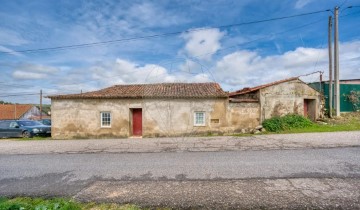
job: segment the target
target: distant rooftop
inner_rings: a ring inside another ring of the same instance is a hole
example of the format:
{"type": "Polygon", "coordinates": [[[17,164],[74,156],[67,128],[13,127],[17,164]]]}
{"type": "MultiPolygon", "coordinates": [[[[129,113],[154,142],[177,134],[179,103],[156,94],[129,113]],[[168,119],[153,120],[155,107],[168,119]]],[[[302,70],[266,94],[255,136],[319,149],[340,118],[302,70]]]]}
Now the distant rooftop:
{"type": "Polygon", "coordinates": [[[26,104],[0,104],[0,120],[4,120],[17,119],[21,118],[25,113],[31,109],[34,105],[26,104]]]}
{"type": "MultiPolygon", "coordinates": [[[[342,84],[360,84],[360,79],[343,79],[338,81],[341,83],[342,84]]],[[[324,80],[326,81],[322,81],[322,83],[329,83],[329,80],[324,80]]],[[[319,83],[320,82],[313,82],[309,84],[319,83]]],[[[334,83],[334,80],[333,81],[334,83]]]]}

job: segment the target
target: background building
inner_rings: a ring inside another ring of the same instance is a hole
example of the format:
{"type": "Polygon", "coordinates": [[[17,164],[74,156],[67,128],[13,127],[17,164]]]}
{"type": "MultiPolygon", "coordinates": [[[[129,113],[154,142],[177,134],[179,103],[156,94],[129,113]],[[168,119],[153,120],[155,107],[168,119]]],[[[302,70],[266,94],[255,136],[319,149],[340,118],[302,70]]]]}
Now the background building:
{"type": "MultiPolygon", "coordinates": [[[[360,79],[350,79],[348,80],[340,80],[340,112],[351,112],[355,111],[352,103],[347,100],[346,99],[346,95],[350,94],[350,91],[360,91],[360,79]]],[[[322,83],[318,82],[308,84],[312,87],[323,93],[325,98],[325,107],[328,111],[329,107],[329,81],[323,81],[322,83]]],[[[334,92],[334,85],[333,87],[333,94],[334,92]]]]}

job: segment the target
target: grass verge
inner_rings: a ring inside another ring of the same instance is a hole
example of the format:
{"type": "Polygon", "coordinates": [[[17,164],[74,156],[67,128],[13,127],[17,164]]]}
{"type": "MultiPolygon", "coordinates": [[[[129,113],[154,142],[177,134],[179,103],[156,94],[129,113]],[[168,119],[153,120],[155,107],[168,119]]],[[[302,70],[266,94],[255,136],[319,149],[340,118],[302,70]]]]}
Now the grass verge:
{"type": "Polygon", "coordinates": [[[302,133],[321,132],[330,132],[349,131],[356,131],[360,130],[360,123],[350,123],[348,124],[334,125],[330,124],[326,125],[319,124],[315,124],[311,126],[304,128],[293,128],[288,130],[277,132],[278,133],[302,133]]]}
{"type": "Polygon", "coordinates": [[[350,131],[356,131],[360,130],[360,113],[358,112],[355,112],[351,113],[343,113],[340,118],[335,118],[331,119],[327,118],[322,121],[316,122],[318,123],[313,123],[310,125],[302,127],[291,127],[287,129],[276,132],[266,132],[267,134],[272,133],[301,133],[322,132],[329,132],[350,131]]]}
{"type": "MultiPolygon", "coordinates": [[[[86,203],[82,203],[69,199],[58,198],[50,199],[36,198],[22,197],[12,198],[13,199],[5,198],[0,198],[0,210],[139,210],[146,209],[135,205],[129,204],[122,205],[118,204],[106,204],[86,203]]],[[[159,210],[166,210],[163,208],[156,208],[159,210]]]]}
{"type": "Polygon", "coordinates": [[[12,138],[0,138],[0,140],[8,140],[23,141],[36,141],[47,140],[51,140],[51,137],[37,136],[35,136],[31,138],[21,138],[23,137],[17,138],[18,137],[12,138]]]}

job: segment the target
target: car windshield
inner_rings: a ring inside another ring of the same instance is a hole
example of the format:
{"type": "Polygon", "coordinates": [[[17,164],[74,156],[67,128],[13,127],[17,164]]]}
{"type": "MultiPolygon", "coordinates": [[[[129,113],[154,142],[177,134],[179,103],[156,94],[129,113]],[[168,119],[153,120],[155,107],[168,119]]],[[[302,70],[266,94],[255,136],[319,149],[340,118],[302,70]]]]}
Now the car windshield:
{"type": "Polygon", "coordinates": [[[41,123],[34,121],[18,121],[18,124],[21,126],[34,126],[43,125],[41,123]]]}

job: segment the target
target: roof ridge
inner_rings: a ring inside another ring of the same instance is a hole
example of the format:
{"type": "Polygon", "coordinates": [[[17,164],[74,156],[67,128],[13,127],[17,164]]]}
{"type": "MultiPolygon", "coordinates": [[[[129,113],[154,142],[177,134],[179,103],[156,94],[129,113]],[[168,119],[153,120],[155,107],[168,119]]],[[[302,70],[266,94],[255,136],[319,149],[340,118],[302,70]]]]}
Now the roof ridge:
{"type": "Polygon", "coordinates": [[[139,83],[123,84],[117,84],[109,87],[118,86],[130,86],[145,85],[143,86],[150,85],[158,85],[175,84],[184,84],[189,85],[206,84],[219,84],[216,82],[198,82],[194,83],[180,82],[165,82],[161,83],[139,83]]]}
{"type": "Polygon", "coordinates": [[[203,82],[201,83],[161,83],[139,84],[128,84],[114,85],[109,87],[94,91],[87,92],[80,94],[56,95],[46,97],[51,98],[212,98],[227,97],[227,93],[223,90],[219,84],[215,82],[203,82]]]}

